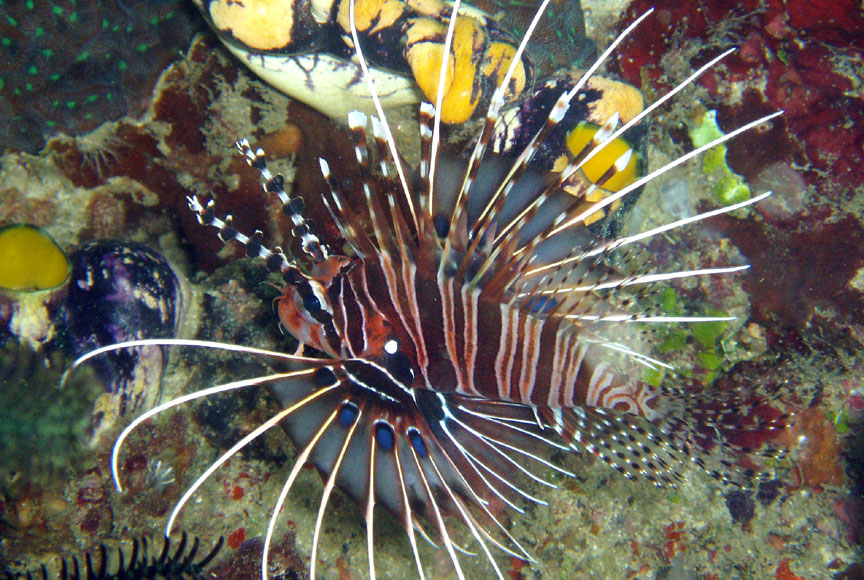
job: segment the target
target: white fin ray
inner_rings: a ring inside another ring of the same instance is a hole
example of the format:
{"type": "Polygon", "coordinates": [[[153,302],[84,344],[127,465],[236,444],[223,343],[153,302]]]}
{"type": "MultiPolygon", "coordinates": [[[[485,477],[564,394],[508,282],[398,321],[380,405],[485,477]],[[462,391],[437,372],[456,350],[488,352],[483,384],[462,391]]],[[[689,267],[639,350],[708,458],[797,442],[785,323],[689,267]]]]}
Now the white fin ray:
{"type": "MultiPolygon", "coordinates": [[[[701,221],[708,218],[732,212],[757,203],[770,196],[773,192],[769,191],[750,199],[693,216],[665,224],[641,233],[616,239],[585,252],[578,256],[571,257],[565,260],[535,268],[526,272],[524,276],[532,276],[551,268],[566,264],[580,261],[586,258],[594,257],[599,255],[680,227],[701,221]]],[[[564,228],[560,225],[559,230],[564,228]]]]}
{"type": "MultiPolygon", "coordinates": [[[[441,540],[453,564],[458,580],[465,580],[465,577],[455,553],[453,544],[451,540],[438,505],[416,451],[410,443],[408,447],[414,462],[430,503],[433,509],[435,520],[441,540]]],[[[398,449],[396,454],[398,455],[398,449]]]]}
{"type": "MultiPolygon", "coordinates": [[[[653,8],[644,13],[626,28],[594,62],[569,92],[561,95],[549,115],[549,119],[557,124],[563,118],[567,111],[571,100],[584,86],[588,81],[626,38],[636,28],[653,12],[653,8]]],[[[513,176],[520,166],[524,166],[532,157],[538,146],[536,142],[545,129],[545,124],[532,138],[514,162],[510,171],[502,182],[502,184],[488,202],[477,221],[478,225],[483,222],[485,218],[488,222],[488,215],[493,210],[501,195],[505,193],[505,188],[511,181],[513,176]]],[[[483,232],[478,232],[478,236],[482,237],[483,232]]]]}
{"type": "MultiPolygon", "coordinates": [[[[556,469],[552,463],[530,452],[480,432],[458,419],[454,418],[455,422],[482,442],[488,447],[504,458],[518,470],[531,479],[547,487],[555,489],[557,486],[545,480],[517,462],[497,446],[499,446],[531,459],[549,468],[556,469]]],[[[547,503],[540,500],[535,500],[538,503],[547,503]]]]}
{"type": "Polygon", "coordinates": [[[187,346],[212,349],[261,356],[295,362],[326,364],[340,362],[333,359],[327,359],[292,355],[277,351],[273,351],[229,343],[191,339],[154,338],[155,339],[139,339],[120,342],[98,348],[83,355],[74,361],[61,378],[60,389],[64,386],[71,371],[88,361],[103,354],[129,348],[145,346],[187,346]]]}
{"type": "MultiPolygon", "coordinates": [[[[538,8],[521,41],[504,77],[493,93],[486,116],[486,125],[473,150],[464,173],[463,180],[456,198],[454,215],[451,217],[450,228],[454,227],[458,221],[459,217],[458,213],[462,207],[460,203],[469,188],[469,177],[476,165],[481,162],[487,149],[488,136],[504,102],[504,92],[509,84],[516,69],[520,64],[528,43],[536,27],[543,15],[550,0],[544,0],[538,8]]],[[[433,168],[437,150],[438,141],[433,137],[433,168]]],[[[440,97],[436,110],[440,110],[440,97]]],[[[436,114],[436,131],[439,124],[436,114]]]]}
{"type": "Polygon", "coordinates": [[[190,401],[216,394],[252,386],[258,386],[265,383],[307,375],[314,373],[316,369],[307,369],[286,373],[280,373],[231,382],[187,394],[152,408],[135,419],[125,428],[117,438],[112,449],[111,464],[112,475],[117,491],[122,493],[123,489],[119,477],[119,456],[122,445],[125,440],[134,429],[142,423],[154,416],[164,411],[190,401]]]}
{"type": "Polygon", "coordinates": [[[439,73],[439,79],[433,118],[433,128],[430,153],[429,172],[429,191],[428,196],[429,218],[433,217],[434,197],[434,181],[437,164],[438,149],[440,141],[440,130],[441,120],[440,113],[443,102],[447,69],[459,9],[461,5],[461,0],[454,0],[451,10],[450,20],[446,34],[439,73]]]}
{"type": "MultiPolygon", "coordinates": [[[[363,412],[362,409],[358,409],[358,413],[351,425],[324,486],[322,493],[313,533],[312,548],[310,559],[310,578],[314,580],[317,560],[318,543],[324,514],[331,494],[335,485],[335,481],[340,469],[348,447],[352,439],[363,412]]],[[[340,409],[337,405],[336,414],[340,409]]],[[[374,455],[371,459],[374,463],[374,455]]]]}
{"type": "MultiPolygon", "coordinates": [[[[640,187],[706,151],[735,137],[782,114],[782,110],[755,120],[742,126],[687,153],[665,165],[653,171],[613,194],[595,203],[549,233],[548,238],[574,225],[582,222],[640,187]]],[[[748,201],[745,205],[759,201],[769,194],[764,194],[748,201]]],[[[737,206],[744,207],[740,204],[735,205],[737,206]]]]}
{"type": "MultiPolygon", "coordinates": [[[[733,273],[749,269],[751,265],[743,265],[739,266],[710,268],[664,273],[655,273],[628,277],[612,282],[578,286],[560,287],[539,291],[539,295],[549,295],[591,292],[598,290],[610,289],[650,283],[708,275],[726,274],[733,273]]],[[[517,295],[524,298],[529,292],[522,292],[517,295]]],[[[555,266],[567,262],[557,261],[555,266]]]]}
{"type": "MultiPolygon", "coordinates": [[[[478,543],[492,566],[499,580],[505,580],[495,560],[491,554],[486,544],[481,537],[477,529],[482,529],[478,522],[474,519],[450,487],[445,484],[444,488],[453,503],[459,512],[462,520],[478,543]]],[[[442,473],[434,459],[434,456],[430,454],[428,457],[437,477],[443,482],[444,480],[442,473]]],[[[485,536],[490,537],[487,531],[483,530],[485,536]]],[[[496,541],[495,545],[500,545],[496,541]]]]}
{"type": "Polygon", "coordinates": [[[165,535],[169,536],[175,520],[186,503],[197,490],[214,472],[238,452],[265,432],[299,408],[337,387],[337,384],[314,391],[290,407],[284,409],[259,426],[240,440],[213,463],[186,491],[173,509],[166,526],[165,535]]]}
{"type": "Polygon", "coordinates": [[[368,439],[370,439],[369,483],[369,489],[365,511],[365,517],[367,541],[367,549],[368,565],[370,576],[370,580],[375,580],[376,576],[374,558],[374,518],[375,496],[375,463],[376,439],[374,435],[368,439]]]}
{"type": "Polygon", "coordinates": [[[422,565],[414,531],[413,520],[413,514],[408,496],[403,469],[400,456],[398,452],[398,444],[394,448],[394,456],[399,478],[399,485],[403,502],[403,508],[405,512],[405,519],[403,523],[409,538],[413,553],[415,558],[415,562],[420,580],[425,580],[425,576],[422,565]]]}
{"type": "Polygon", "coordinates": [[[354,44],[355,52],[363,73],[363,77],[369,89],[375,109],[384,129],[385,136],[389,146],[405,199],[409,207],[415,227],[420,228],[412,197],[405,175],[405,171],[399,156],[397,146],[384,112],[380,99],[361,47],[355,21],[355,0],[349,0],[349,19],[351,36],[354,44]]]}
{"type": "Polygon", "coordinates": [[[277,518],[296,478],[308,460],[311,453],[324,433],[336,418],[339,412],[338,406],[325,421],[315,434],[313,438],[297,457],[288,478],[283,486],[273,510],[266,532],[262,558],[261,576],[262,580],[268,580],[268,573],[267,569],[269,557],[269,550],[274,532],[277,518]]]}

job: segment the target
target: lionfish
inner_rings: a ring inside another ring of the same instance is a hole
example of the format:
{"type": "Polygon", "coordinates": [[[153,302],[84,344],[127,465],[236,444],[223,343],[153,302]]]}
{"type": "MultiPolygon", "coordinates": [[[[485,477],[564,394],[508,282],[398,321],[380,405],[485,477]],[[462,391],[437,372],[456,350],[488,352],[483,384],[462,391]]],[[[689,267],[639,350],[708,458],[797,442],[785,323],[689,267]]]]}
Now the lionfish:
{"type": "MultiPolygon", "coordinates": [[[[654,179],[712,147],[773,119],[779,112],[755,120],[681,156],[600,201],[585,204],[583,199],[628,163],[629,152],[614,162],[596,184],[584,186],[581,197],[561,188],[590,159],[730,53],[720,54],[624,125],[615,114],[561,173],[542,173],[529,166],[532,156],[559,122],[587,82],[622,41],[651,13],[640,16],[604,51],[574,87],[561,94],[541,128],[515,160],[505,163],[486,149],[513,73],[549,0],[542,2],[490,103],[481,132],[468,159],[448,157],[440,146],[440,90],[435,104],[420,105],[421,160],[415,173],[405,167],[382,109],[358,37],[352,0],[349,11],[353,45],[378,114],[370,118],[377,155],[370,150],[366,115],[354,111],[348,118],[361,179],[356,191],[346,191],[323,158],[319,167],[329,187],[321,196],[349,251],[342,255],[320,239],[302,214],[304,201],[285,192],[285,179],[268,171],[263,152],[242,139],[236,145],[249,164],[260,172],[265,191],[279,197],[308,263],[291,261],[279,247],[266,248],[261,230],[248,236],[193,195],[188,202],[202,224],[216,228],[222,241],[237,241],[285,282],[278,303],[279,321],[290,333],[320,356],[304,356],[224,343],[179,339],[133,341],[99,349],[76,362],[135,344],[181,345],[260,356],[287,366],[287,370],[213,386],[157,406],[133,421],[119,436],[112,452],[112,470],[117,489],[122,491],[118,462],[122,443],[137,426],[158,413],[196,399],[252,386],[265,386],[283,409],[222,454],[186,491],[167,520],[167,536],[182,508],[209,476],[245,446],[277,424],[285,430],[299,452],[272,511],[265,538],[260,574],[268,578],[268,554],[281,508],[304,464],[313,463],[325,481],[313,534],[310,574],[314,579],[323,514],[335,486],[361,506],[366,522],[369,577],[376,578],[373,542],[375,507],[384,507],[404,525],[420,578],[425,578],[417,536],[445,549],[458,578],[465,578],[456,552],[470,553],[453,539],[453,522],[472,537],[500,580],[504,577],[492,549],[531,562],[532,556],[511,534],[501,517],[508,510],[522,512],[520,501],[544,503],[526,490],[526,482],[547,483],[541,473],[549,469],[572,475],[549,459],[552,451],[588,451],[629,478],[643,477],[659,486],[674,486],[690,463],[723,481],[742,481],[753,475],[735,463],[739,455],[760,452],[734,443],[742,433],[783,428],[786,416],[761,412],[777,399],[775,393],[755,387],[693,393],[672,386],[654,387],[643,380],[639,369],[668,366],[610,333],[631,324],[688,324],[729,319],[709,316],[671,316],[640,311],[640,302],[660,282],[692,277],[731,274],[747,265],[667,272],[631,267],[626,256],[640,241],[757,203],[771,193],[626,236],[605,240],[587,232],[586,220],[654,179]],[[728,453],[726,459],[707,459],[712,447],[728,453]]],[[[460,2],[455,0],[446,36],[441,71],[446,71],[460,2]]]]}

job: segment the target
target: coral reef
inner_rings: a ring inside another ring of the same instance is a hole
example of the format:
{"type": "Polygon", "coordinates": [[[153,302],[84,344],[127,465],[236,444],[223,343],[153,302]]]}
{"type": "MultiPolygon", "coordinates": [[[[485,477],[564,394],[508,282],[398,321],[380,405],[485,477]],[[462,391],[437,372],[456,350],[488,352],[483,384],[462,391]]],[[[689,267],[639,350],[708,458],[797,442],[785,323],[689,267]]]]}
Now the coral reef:
{"type": "Polygon", "coordinates": [[[117,119],[127,114],[138,115],[147,107],[155,82],[166,66],[175,59],[178,47],[184,47],[201,25],[189,3],[176,0],[154,2],[149,0],[82,0],[22,1],[0,2],[0,59],[6,64],[0,77],[0,113],[4,119],[0,133],[0,149],[13,148],[34,152],[41,148],[46,138],[58,131],[73,135],[91,131],[106,121],[117,119]]]}
{"type": "MultiPolygon", "coordinates": [[[[540,78],[564,68],[582,67],[596,55],[595,42],[586,35],[585,19],[580,1],[558,0],[551,4],[544,19],[540,23],[532,38],[532,43],[528,49],[538,68],[540,78]]],[[[534,15],[534,7],[518,0],[481,0],[473,4],[498,18],[504,29],[511,31],[517,39],[521,37],[534,15]]]]}
{"type": "MultiPolygon", "coordinates": [[[[287,122],[287,100],[236,69],[228,56],[214,52],[213,41],[202,40],[162,80],[144,117],[127,117],[75,138],[56,136],[38,156],[15,150],[0,158],[0,224],[35,221],[64,248],[81,247],[74,255],[77,295],[74,316],[55,320],[65,339],[47,368],[48,356],[9,340],[0,360],[3,452],[0,473],[0,570],[32,571],[53,554],[74,554],[82,547],[116,538],[155,533],[181,490],[168,482],[181,479],[202,460],[197,447],[211,435],[218,446],[227,434],[216,431],[223,425],[231,432],[249,428],[261,411],[253,411],[261,398],[250,400],[251,415],[228,409],[214,415],[203,408],[188,419],[177,415],[148,436],[131,442],[123,468],[131,494],[116,494],[107,464],[112,441],[120,425],[106,420],[104,398],[117,417],[124,396],[100,392],[102,382],[118,386],[132,376],[147,389],[160,389],[159,370],[144,377],[132,367],[102,366],[102,377],[92,365],[70,375],[59,398],[56,393],[62,371],[88,344],[111,342],[135,327],[161,325],[173,333],[181,305],[174,275],[153,247],[185,273],[193,261],[197,268],[212,269],[234,258],[230,253],[216,253],[218,242],[203,234],[185,206],[185,197],[199,191],[226,192],[220,201],[237,209],[238,219],[266,225],[271,215],[253,172],[233,155],[232,140],[242,134],[260,137],[287,157],[298,151],[302,138],[296,126],[287,122]],[[138,320],[124,320],[115,329],[104,320],[129,315],[129,308],[114,308],[115,303],[146,298],[151,306],[168,306],[156,311],[137,311],[138,320]],[[180,245],[187,226],[192,242],[180,245]],[[107,238],[122,238],[124,242],[92,243],[107,238]],[[105,436],[92,436],[96,422],[105,436]],[[209,426],[210,417],[219,417],[220,426],[209,426]],[[122,291],[130,288],[137,292],[134,298],[122,291]],[[150,281],[141,286],[143,272],[150,281]],[[78,334],[66,333],[71,324],[78,334]],[[231,422],[235,412],[243,420],[231,422]]],[[[273,290],[262,283],[267,273],[253,269],[243,283],[223,277],[205,294],[196,285],[185,289],[181,332],[194,333],[200,324],[206,337],[250,344],[279,340],[267,306],[273,290]],[[255,288],[257,295],[238,296],[239,288],[255,288]]],[[[199,355],[172,373],[160,383],[169,396],[178,392],[193,371],[198,379],[217,376],[218,364],[199,355]]],[[[225,537],[239,547],[237,530],[252,526],[242,518],[247,508],[241,498],[240,492],[225,537]]],[[[210,543],[223,534],[207,528],[213,513],[199,520],[197,532],[210,543]]],[[[270,451],[261,455],[269,463],[280,462],[285,453],[273,442],[270,451]]],[[[267,473],[267,463],[258,460],[246,473],[267,473]]],[[[232,490],[244,488],[238,471],[232,490]]],[[[148,407],[160,392],[150,390],[148,407]]],[[[132,394],[124,404],[135,405],[132,394]]]]}
{"type": "MultiPolygon", "coordinates": [[[[699,144],[698,128],[705,128],[706,114],[716,111],[717,130],[725,132],[760,114],[779,109],[786,111],[769,129],[732,142],[724,153],[706,157],[705,176],[679,176],[690,192],[701,190],[736,196],[772,189],[774,194],[749,217],[728,216],[715,220],[698,235],[700,251],[723,253],[734,247],[751,266],[742,288],[751,307],[748,326],[719,338],[714,354],[721,355],[724,389],[740,382],[763,381],[801,385],[803,394],[785,441],[794,451],[778,465],[790,470],[788,479],[759,487],[753,519],[746,496],[725,496],[731,516],[744,522],[745,537],[765,537],[759,517],[763,510],[789,509],[805,496],[843,516],[809,519],[818,530],[817,539],[836,546],[838,541],[857,537],[860,519],[851,516],[864,491],[859,461],[862,424],[857,408],[864,306],[861,278],[864,257],[864,177],[857,159],[864,137],[862,133],[861,55],[864,50],[864,15],[855,2],[646,2],[634,0],[620,26],[624,26],[648,7],[656,7],[657,25],[639,30],[625,43],[615,69],[626,80],[642,88],[649,100],[725,49],[739,47],[719,68],[702,79],[692,105],[670,112],[666,131],[650,130],[649,161],[673,154],[679,145],[699,144]]],[[[767,535],[775,552],[771,565],[756,573],[751,562],[736,563],[738,574],[780,578],[855,577],[861,557],[837,557],[822,567],[787,556],[802,545],[780,526],[767,535]]],[[[703,343],[686,335],[667,337],[673,349],[703,343]]],[[[728,568],[715,568],[713,560],[706,577],[729,577],[728,568]]],[[[693,209],[679,204],[675,209],[685,215],[693,209]]],[[[645,203],[658,198],[646,191],[645,203]]],[[[711,202],[697,199],[696,207],[711,202]]]]}
{"type": "MultiPolygon", "coordinates": [[[[862,293],[848,284],[860,269],[864,240],[861,221],[862,165],[856,162],[864,137],[864,98],[861,94],[860,58],[864,45],[864,15],[853,1],[822,3],[818,9],[806,2],[711,2],[703,4],[636,1],[630,4],[624,25],[649,6],[656,6],[659,26],[644,28],[625,43],[616,66],[624,78],[651,93],[670,84],[722,50],[736,46],[740,48],[724,60],[726,66],[702,78],[701,104],[677,120],[685,126],[695,127],[706,109],[715,109],[720,130],[726,131],[761,113],[774,110],[785,111],[770,130],[753,133],[730,144],[726,158],[730,171],[743,177],[745,185],[774,190],[773,199],[757,208],[764,220],[729,229],[730,236],[760,274],[752,293],[759,322],[773,317],[788,328],[814,318],[838,319],[838,323],[861,323],[862,293]]],[[[673,132],[674,139],[688,139],[673,132]]],[[[727,218],[721,227],[732,226],[727,218]]]]}
{"type": "MultiPolygon", "coordinates": [[[[529,572],[536,578],[860,578],[861,498],[864,493],[861,345],[864,341],[862,183],[853,153],[860,152],[860,85],[851,79],[863,28],[850,2],[824,3],[817,14],[803,2],[769,2],[754,14],[755,2],[653,3],[667,27],[638,33],[617,67],[624,78],[649,94],[733,43],[743,47],[700,90],[692,108],[667,114],[671,133],[652,126],[646,161],[650,167],[681,142],[706,110],[716,110],[721,131],[763,112],[783,107],[788,113],[769,131],[730,145],[726,161],[752,190],[775,189],[775,196],[746,216],[725,218],[646,247],[660,266],[668,263],[671,243],[689,248],[679,266],[753,264],[746,281],[706,280],[680,291],[653,296],[669,314],[694,305],[740,318],[721,327],[684,328],[666,335],[651,335],[682,361],[698,361],[682,382],[732,388],[739,383],[792,384],[814,395],[796,402],[798,420],[790,434],[793,453],[775,463],[781,479],[762,483],[755,492],[719,489],[696,477],[671,494],[613,478],[589,456],[558,457],[577,478],[552,477],[559,489],[528,489],[550,503],[513,521],[512,532],[538,559],[529,572]]],[[[3,224],[30,221],[46,229],[63,249],[106,238],[133,240],[160,251],[191,281],[189,336],[292,351],[297,345],[279,334],[270,303],[277,293],[267,282],[266,270],[222,245],[188,213],[184,197],[200,192],[214,197],[244,231],[261,227],[269,239],[279,239],[278,208],[260,192],[256,174],[233,154],[232,140],[247,135],[284,158],[297,153],[296,191],[311,201],[323,187],[316,158],[344,159],[334,174],[350,176],[352,153],[325,118],[255,81],[206,37],[166,74],[157,90],[134,89],[150,103],[146,115],[126,117],[85,135],[80,124],[63,129],[75,137],[54,137],[40,155],[31,155],[44,130],[0,159],[0,220],[3,224]]],[[[152,422],[128,441],[121,463],[127,491],[118,495],[109,476],[110,442],[121,425],[115,425],[90,449],[85,435],[95,397],[93,375],[82,374],[57,397],[58,369],[69,362],[57,359],[46,368],[41,357],[10,347],[0,360],[1,409],[15,413],[17,424],[0,417],[2,443],[31,444],[2,459],[0,486],[0,570],[25,571],[56,555],[74,554],[106,540],[158,534],[183,489],[239,434],[249,431],[274,409],[261,392],[204,402],[152,422]]],[[[180,526],[210,546],[222,535],[227,543],[208,571],[242,579],[257,572],[262,531],[293,452],[275,432],[231,461],[184,511],[180,526]]],[[[283,516],[278,553],[272,557],[282,578],[304,578],[321,484],[316,473],[303,470],[294,500],[283,516]]],[[[361,514],[341,495],[330,504],[319,552],[321,577],[350,577],[366,560],[361,514]]],[[[258,361],[174,351],[161,385],[166,398],[256,371],[258,361]]],[[[652,221],[662,212],[691,216],[713,196],[708,178],[699,166],[647,191],[626,219],[652,221]]],[[[391,532],[383,526],[375,548],[395,577],[411,577],[410,548],[394,521],[391,532]]],[[[422,546],[424,560],[437,563],[429,578],[452,578],[452,568],[431,547],[422,546]]],[[[329,238],[339,237],[321,204],[309,203],[310,215],[329,238]]],[[[506,566],[513,579],[530,577],[519,560],[506,566]]]]}

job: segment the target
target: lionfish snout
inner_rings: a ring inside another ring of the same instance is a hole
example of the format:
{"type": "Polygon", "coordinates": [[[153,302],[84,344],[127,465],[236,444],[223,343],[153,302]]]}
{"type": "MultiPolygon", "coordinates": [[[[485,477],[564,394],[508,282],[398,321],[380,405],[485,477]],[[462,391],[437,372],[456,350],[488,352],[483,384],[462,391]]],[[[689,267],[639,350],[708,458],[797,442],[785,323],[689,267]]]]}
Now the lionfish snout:
{"type": "Polygon", "coordinates": [[[413,180],[398,153],[358,36],[354,0],[346,0],[353,47],[378,116],[371,118],[372,139],[367,138],[367,116],[356,112],[348,116],[361,183],[348,192],[323,158],[318,161],[328,188],[321,197],[351,256],[340,255],[320,240],[303,216],[303,201],[287,192],[283,176],[270,174],[262,152],[239,140],[238,151],[260,172],[264,189],[278,197],[304,252],[299,266],[278,247],[267,248],[260,231],[247,235],[193,196],[188,203],[202,224],[215,227],[221,240],[243,243],[249,256],[263,260],[286,287],[278,309],[281,322],[307,349],[306,356],[196,340],[163,340],[134,342],[213,349],[263,357],[289,370],[213,386],[157,406],[132,422],[117,439],[112,457],[112,471],[120,490],[119,452],[126,436],[146,419],[182,403],[233,390],[263,385],[282,409],[227,450],[185,492],[168,519],[168,534],[182,508],[211,474],[271,427],[282,425],[297,449],[297,457],[278,496],[267,528],[261,573],[267,579],[269,550],[281,509],[304,464],[313,463],[325,481],[311,542],[310,576],[315,577],[321,523],[333,489],[338,487],[361,507],[366,523],[369,576],[376,577],[373,543],[375,506],[382,506],[396,517],[407,533],[420,578],[425,578],[418,537],[445,551],[458,579],[465,578],[459,556],[471,552],[462,542],[473,542],[500,580],[504,579],[498,554],[530,561],[531,553],[510,533],[501,509],[522,513],[524,502],[546,503],[531,491],[536,484],[554,487],[543,476],[551,470],[573,476],[549,458],[554,451],[589,451],[629,478],[643,477],[660,486],[675,485],[691,463],[723,481],[737,481],[747,475],[732,461],[712,461],[710,450],[717,446],[736,456],[754,451],[732,443],[741,432],[769,433],[785,426],[785,416],[775,413],[770,421],[753,420],[779,398],[755,385],[732,392],[692,391],[647,382],[640,370],[672,368],[659,356],[615,329],[716,322],[730,317],[671,314],[646,307],[652,289],[677,280],[730,274],[744,269],[737,265],[674,271],[655,270],[627,258],[642,241],[759,202],[765,195],[614,239],[599,239],[585,226],[645,184],[707,150],[772,119],[777,113],[758,119],[689,152],[631,182],[612,179],[633,167],[626,149],[601,166],[591,185],[573,185],[578,173],[608,146],[729,54],[721,54],[625,123],[616,113],[582,139],[579,150],[558,174],[531,169],[532,158],[616,47],[650,15],[650,11],[633,22],[580,78],[563,91],[519,154],[508,160],[489,154],[491,137],[530,36],[549,4],[542,2],[506,69],[502,64],[482,129],[468,158],[455,165],[442,159],[439,114],[461,3],[455,1],[444,38],[436,103],[420,105],[421,161],[413,180]],[[594,196],[596,189],[615,182],[608,195],[594,196]]]}

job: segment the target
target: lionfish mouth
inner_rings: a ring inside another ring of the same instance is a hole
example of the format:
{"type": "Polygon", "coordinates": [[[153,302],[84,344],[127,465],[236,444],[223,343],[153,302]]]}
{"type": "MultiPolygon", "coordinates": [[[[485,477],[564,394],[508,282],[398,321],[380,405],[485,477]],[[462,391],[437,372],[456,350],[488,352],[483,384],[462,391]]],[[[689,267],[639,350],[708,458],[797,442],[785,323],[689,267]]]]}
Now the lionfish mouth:
{"type": "MultiPolygon", "coordinates": [[[[105,352],[146,344],[209,349],[263,357],[290,369],[206,388],[155,407],[128,424],[115,443],[110,464],[117,489],[122,492],[119,458],[124,440],[147,419],[185,403],[220,393],[264,385],[283,409],[237,442],[190,485],[169,516],[165,532],[168,536],[183,507],[215,470],[269,429],[280,424],[298,449],[297,458],[275,503],[265,537],[261,576],[267,578],[270,547],[282,507],[303,466],[312,462],[325,481],[313,534],[310,576],[314,578],[324,511],[336,486],[359,504],[365,517],[369,573],[376,578],[373,544],[375,506],[382,506],[401,522],[410,542],[419,577],[425,577],[417,536],[446,551],[458,578],[465,578],[458,556],[472,553],[454,540],[455,527],[476,544],[499,580],[505,580],[495,553],[532,561],[531,553],[512,536],[502,517],[526,502],[545,503],[527,491],[531,483],[556,487],[542,477],[549,470],[573,476],[548,458],[553,451],[589,451],[629,478],[643,477],[660,486],[674,486],[691,462],[722,481],[744,482],[751,475],[731,460],[711,460],[709,451],[718,445],[731,454],[774,452],[739,448],[732,441],[740,432],[768,432],[785,426],[785,415],[759,413],[779,397],[758,387],[732,392],[691,392],[646,384],[638,369],[669,366],[660,359],[609,337],[609,328],[631,323],[676,324],[729,320],[711,316],[671,316],[639,311],[639,293],[670,280],[731,274],[747,266],[719,267],[670,272],[618,270],[608,258],[645,240],[759,202],[771,193],[623,237],[602,239],[587,235],[584,224],[595,215],[682,163],[781,114],[764,116],[687,153],[596,202],[587,203],[561,189],[587,162],[732,52],[720,54],[625,124],[614,114],[561,173],[538,176],[528,163],[600,66],[652,12],[645,13],[619,35],[573,87],[560,95],[541,128],[516,158],[489,177],[488,145],[514,70],[550,0],[542,1],[492,99],[473,150],[454,179],[452,164],[445,167],[440,150],[442,90],[435,104],[420,105],[421,161],[415,176],[404,166],[373,83],[358,34],[352,0],[348,9],[354,48],[378,114],[372,122],[379,164],[373,177],[364,114],[348,115],[362,181],[356,191],[345,191],[323,158],[319,164],[330,189],[322,197],[353,256],[341,256],[320,240],[302,215],[303,202],[284,190],[285,179],[268,171],[262,150],[253,151],[245,140],[237,145],[249,164],[260,171],[265,190],[278,196],[310,263],[302,269],[277,248],[267,249],[260,230],[248,236],[236,230],[230,217],[218,218],[213,203],[188,202],[202,224],[215,227],[223,241],[238,241],[285,281],[279,308],[281,322],[299,340],[324,354],[314,357],[199,340],[163,339],[130,341],[99,349],[77,360],[75,367],[105,352]]],[[[444,87],[460,2],[456,0],[445,38],[439,87],[444,87]]],[[[623,154],[607,169],[603,182],[627,166],[630,154],[623,154]]]]}

